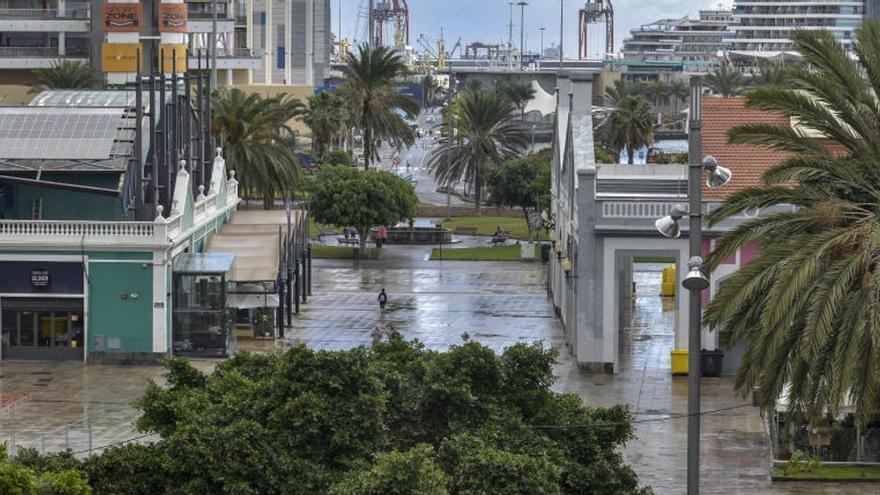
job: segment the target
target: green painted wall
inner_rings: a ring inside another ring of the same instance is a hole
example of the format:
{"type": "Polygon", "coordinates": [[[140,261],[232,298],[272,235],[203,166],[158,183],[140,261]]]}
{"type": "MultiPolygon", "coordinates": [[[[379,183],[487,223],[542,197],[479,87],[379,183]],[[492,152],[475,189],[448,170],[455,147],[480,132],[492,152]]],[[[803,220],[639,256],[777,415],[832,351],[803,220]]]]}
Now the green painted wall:
{"type": "Polygon", "coordinates": [[[18,184],[12,184],[13,194],[13,203],[11,209],[6,211],[6,217],[12,219],[32,219],[33,198],[42,198],[42,220],[101,220],[114,221],[125,220],[120,197],[92,194],[18,184]]]}
{"type": "Polygon", "coordinates": [[[101,336],[120,338],[121,346],[120,352],[152,352],[152,264],[145,267],[135,263],[89,263],[89,312],[88,317],[89,333],[88,352],[94,352],[94,337],[101,336]],[[129,297],[133,293],[137,294],[137,298],[129,297]],[[123,293],[128,298],[122,298],[123,293]]]}

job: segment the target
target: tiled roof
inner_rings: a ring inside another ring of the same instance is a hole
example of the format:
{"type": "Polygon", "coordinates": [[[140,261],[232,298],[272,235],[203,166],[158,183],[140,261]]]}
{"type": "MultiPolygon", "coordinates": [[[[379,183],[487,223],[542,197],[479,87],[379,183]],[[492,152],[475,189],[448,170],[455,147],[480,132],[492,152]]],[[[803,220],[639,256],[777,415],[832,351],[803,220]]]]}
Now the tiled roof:
{"type": "Polygon", "coordinates": [[[720,188],[708,189],[703,182],[703,197],[709,199],[722,199],[731,193],[749,187],[760,185],[763,172],[791,154],[777,151],[765,146],[729,144],[727,134],[729,129],[748,123],[760,123],[789,126],[791,121],[783,115],[745,107],[745,98],[721,98],[703,97],[702,102],[702,142],[703,156],[712,155],[722,164],[733,171],[733,177],[730,183],[720,188]]]}

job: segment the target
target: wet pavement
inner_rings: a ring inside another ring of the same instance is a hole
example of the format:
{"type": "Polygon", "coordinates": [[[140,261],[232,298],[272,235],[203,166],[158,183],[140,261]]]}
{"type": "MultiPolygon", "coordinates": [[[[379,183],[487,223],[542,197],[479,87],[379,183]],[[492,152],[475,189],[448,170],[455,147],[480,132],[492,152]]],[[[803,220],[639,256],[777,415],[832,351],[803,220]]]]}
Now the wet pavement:
{"type": "MultiPolygon", "coordinates": [[[[408,338],[418,338],[431,348],[442,349],[461,341],[462,332],[497,350],[517,342],[543,341],[548,346],[562,347],[562,330],[545,295],[545,266],[534,262],[479,262],[427,261],[431,247],[388,246],[381,259],[356,263],[344,260],[315,260],[313,293],[281,346],[302,342],[319,349],[344,349],[369,344],[373,326],[392,326],[408,338]],[[384,286],[390,295],[389,308],[381,315],[375,296],[384,286]]],[[[556,389],[579,394],[589,406],[606,406],[625,402],[634,410],[637,437],[625,446],[624,453],[644,484],[652,486],[657,494],[684,494],[685,476],[686,418],[676,417],[686,412],[687,378],[671,378],[669,361],[673,338],[674,308],[659,297],[660,265],[643,265],[635,274],[636,290],[628,325],[622,330],[620,372],[616,375],[582,373],[565,351],[561,352],[556,389]]],[[[161,377],[160,367],[117,367],[43,363],[1,363],[0,372],[0,439],[41,448],[44,436],[47,450],[58,450],[69,444],[74,450],[88,450],[87,427],[91,427],[94,448],[137,436],[131,426],[137,415],[130,403],[142,392],[147,380],[161,377]]],[[[728,378],[703,379],[702,424],[702,492],[706,494],[880,494],[879,485],[770,483],[768,451],[758,411],[732,393],[732,380],[728,378]]],[[[207,370],[217,361],[196,361],[197,366],[207,370]]]]}

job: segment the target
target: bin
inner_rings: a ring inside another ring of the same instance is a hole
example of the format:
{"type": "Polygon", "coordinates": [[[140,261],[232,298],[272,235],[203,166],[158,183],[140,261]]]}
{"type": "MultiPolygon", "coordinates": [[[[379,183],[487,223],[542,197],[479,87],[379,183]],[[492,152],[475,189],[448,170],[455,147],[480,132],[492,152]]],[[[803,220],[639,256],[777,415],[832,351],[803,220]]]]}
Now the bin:
{"type": "Polygon", "coordinates": [[[703,349],[701,352],[701,357],[702,377],[720,377],[722,369],[723,352],[720,350],[709,350],[703,349]]]}
{"type": "Polygon", "coordinates": [[[688,360],[688,349],[673,349],[671,352],[671,366],[673,375],[687,375],[689,367],[688,360]]]}
{"type": "Polygon", "coordinates": [[[541,258],[542,263],[546,263],[550,261],[550,255],[552,247],[549,243],[542,243],[540,248],[541,258]]]}
{"type": "Polygon", "coordinates": [[[660,296],[663,297],[674,297],[676,293],[676,268],[674,264],[663,268],[662,273],[660,296]]]}

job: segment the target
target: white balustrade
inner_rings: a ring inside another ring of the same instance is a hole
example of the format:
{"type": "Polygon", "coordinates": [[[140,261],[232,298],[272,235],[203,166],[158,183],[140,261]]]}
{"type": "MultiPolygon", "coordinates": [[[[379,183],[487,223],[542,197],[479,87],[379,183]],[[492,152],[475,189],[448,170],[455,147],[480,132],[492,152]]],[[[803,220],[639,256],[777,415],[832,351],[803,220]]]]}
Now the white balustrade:
{"type": "Polygon", "coordinates": [[[166,230],[164,225],[151,222],[114,222],[92,221],[56,220],[0,220],[0,243],[50,242],[67,243],[100,243],[104,244],[125,243],[152,243],[165,241],[166,230]]]}
{"type": "Polygon", "coordinates": [[[656,219],[668,215],[672,207],[681,203],[671,202],[654,202],[632,201],[602,201],[602,217],[607,218],[638,219],[656,219]]]}

